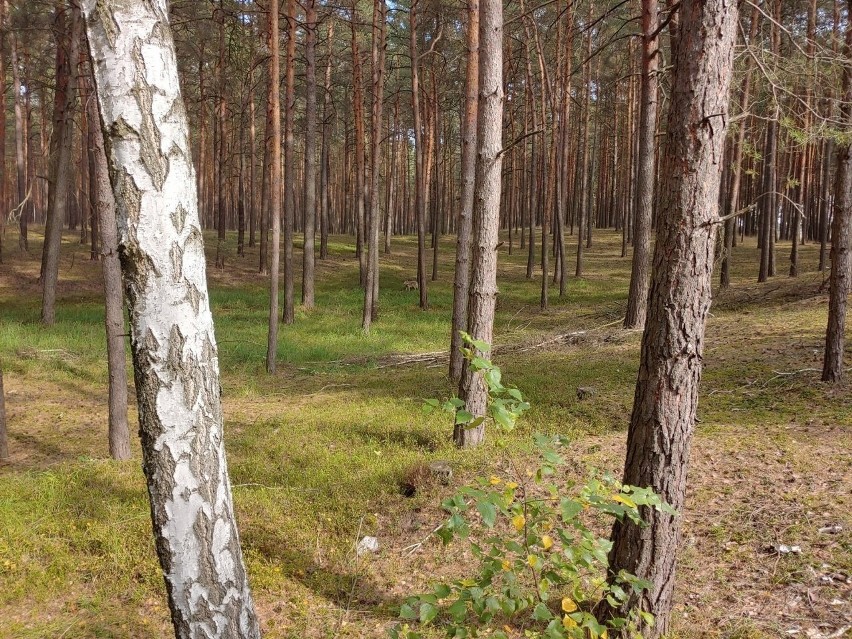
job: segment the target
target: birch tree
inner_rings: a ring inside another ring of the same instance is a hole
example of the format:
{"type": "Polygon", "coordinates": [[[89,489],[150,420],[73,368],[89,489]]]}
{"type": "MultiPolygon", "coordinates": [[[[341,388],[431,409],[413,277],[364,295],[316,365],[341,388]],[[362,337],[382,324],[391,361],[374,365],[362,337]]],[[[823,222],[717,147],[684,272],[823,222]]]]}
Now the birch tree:
{"type": "Polygon", "coordinates": [[[84,6],[104,133],[108,143],[111,181],[116,200],[124,283],[127,293],[143,455],[157,552],[164,575],[176,638],[254,638],[260,636],[239,542],[225,457],[217,350],[206,284],[206,268],[186,115],[179,87],[175,52],[168,19],[168,0],[153,0],[143,3],[85,0],[84,6]]]}

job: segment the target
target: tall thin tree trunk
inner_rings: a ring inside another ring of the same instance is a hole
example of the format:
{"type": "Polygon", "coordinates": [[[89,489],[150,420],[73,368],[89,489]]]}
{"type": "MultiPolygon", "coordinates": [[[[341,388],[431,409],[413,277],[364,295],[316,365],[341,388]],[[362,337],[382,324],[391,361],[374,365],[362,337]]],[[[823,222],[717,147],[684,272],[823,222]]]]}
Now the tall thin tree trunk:
{"type": "Polygon", "coordinates": [[[42,303],[41,320],[44,325],[52,326],[55,322],[55,309],[64,216],[68,206],[68,198],[73,165],[72,158],[74,130],[73,115],[75,101],[76,79],[75,69],[79,58],[79,49],[81,22],[79,7],[74,6],[72,10],[68,58],[65,66],[68,74],[67,87],[61,109],[61,117],[54,120],[61,123],[60,129],[53,134],[57,136],[57,151],[55,179],[55,193],[48,214],[48,222],[46,227],[42,266],[42,303]]]}
{"type": "Polygon", "coordinates": [[[167,0],[138,3],[103,3],[98,0],[84,0],[104,131],[108,138],[110,170],[122,232],[121,238],[124,281],[127,291],[145,476],[147,480],[156,545],[165,580],[176,638],[200,638],[259,639],[260,635],[239,541],[225,454],[217,351],[207,289],[203,238],[198,217],[198,203],[187,121],[179,87],[175,49],[169,28],[167,0]]]}
{"type": "Polygon", "coordinates": [[[218,23],[218,55],[216,70],[218,85],[217,97],[215,139],[216,143],[216,158],[217,168],[216,172],[217,216],[217,241],[215,263],[218,268],[224,268],[227,219],[226,172],[227,153],[226,148],[226,124],[227,106],[226,95],[227,85],[225,69],[225,19],[224,0],[220,0],[216,14],[216,19],[218,23]]]}
{"type": "MultiPolygon", "coordinates": [[[[738,124],[737,135],[734,145],[734,152],[730,168],[732,172],[732,179],[728,195],[730,213],[734,213],[739,205],[742,177],[745,171],[742,165],[745,145],[745,135],[748,121],[745,117],[738,124]]],[[[720,282],[721,288],[727,288],[730,284],[730,269],[737,221],[734,216],[725,221],[724,234],[724,248],[721,266],[720,282]]],[[[749,110],[752,70],[751,59],[747,57],[740,95],[743,116],[747,115],[749,110]]],[[[757,39],[759,23],[758,16],[760,15],[758,9],[753,9],[749,34],[749,41],[745,44],[750,47],[757,39]]]]}
{"type": "Polygon", "coordinates": [[[419,298],[420,308],[424,310],[428,308],[428,302],[425,253],[426,218],[424,162],[422,116],[420,105],[419,66],[419,52],[417,44],[417,26],[416,15],[419,0],[413,0],[409,13],[410,48],[411,68],[412,98],[415,156],[414,194],[415,214],[418,238],[418,252],[417,277],[419,288],[419,298]]]}
{"type": "MultiPolygon", "coordinates": [[[[843,379],[844,373],[845,328],[848,296],[852,290],[852,151],[848,142],[839,147],[834,199],[834,215],[832,225],[831,267],[828,320],[822,376],[823,381],[835,383],[843,379]]],[[[852,23],[847,22],[844,56],[843,79],[843,97],[841,103],[841,119],[847,129],[852,127],[852,52],[852,23]]],[[[852,16],[852,0],[847,0],[847,8],[852,16]]]]}
{"type": "Polygon", "coordinates": [[[380,200],[380,181],[382,126],[385,73],[385,54],[386,8],[385,0],[374,0],[373,9],[371,62],[372,66],[372,91],[373,95],[371,113],[370,204],[368,232],[368,256],[364,304],[362,318],[362,327],[365,332],[369,332],[372,322],[376,319],[379,293],[379,230],[381,217],[380,200]]]}
{"type": "Polygon", "coordinates": [[[256,176],[256,145],[257,141],[256,126],[256,115],[255,96],[254,73],[249,76],[249,95],[248,99],[249,105],[249,194],[249,205],[248,209],[249,217],[249,238],[248,245],[250,248],[256,246],[256,239],[258,220],[257,202],[256,191],[257,187],[256,176]]]}
{"type": "MultiPolygon", "coordinates": [[[[590,223],[589,217],[590,201],[590,151],[589,146],[591,75],[590,63],[587,62],[584,81],[584,116],[582,130],[582,165],[581,169],[582,177],[579,197],[580,201],[578,211],[578,230],[575,277],[582,277],[583,271],[583,257],[586,225],[590,223]]],[[[591,32],[586,34],[586,57],[591,58],[591,32]]],[[[589,17],[591,17],[592,6],[590,2],[589,9],[589,17]]]]}
{"type": "Polygon", "coordinates": [[[0,0],[0,88],[0,114],[4,114],[0,119],[0,158],[3,158],[0,162],[0,264],[2,264],[2,247],[6,228],[5,226],[8,212],[7,207],[6,182],[6,79],[6,71],[7,65],[5,53],[6,37],[5,0],[0,0]]]}
{"type": "Polygon", "coordinates": [[[332,98],[331,89],[334,31],[334,23],[329,16],[329,23],[327,35],[328,46],[324,86],[322,134],[321,177],[320,197],[321,201],[320,224],[320,259],[325,260],[328,256],[329,216],[331,203],[330,188],[330,163],[331,141],[331,102],[332,98]]]}
{"type": "Polygon", "coordinates": [[[266,366],[268,374],[274,374],[276,370],[278,323],[278,312],[281,220],[281,198],[282,194],[280,73],[279,26],[279,0],[268,0],[268,32],[270,55],[268,78],[268,114],[267,137],[271,137],[271,147],[265,172],[268,176],[267,201],[268,219],[264,226],[271,222],[272,236],[270,263],[270,300],[267,357],[266,366]]]}
{"type": "Polygon", "coordinates": [[[361,56],[357,36],[357,25],[360,20],[357,5],[357,0],[353,0],[350,26],[351,32],[352,65],[353,75],[353,92],[352,96],[354,117],[355,153],[355,213],[356,255],[359,261],[359,282],[363,288],[366,284],[366,254],[364,250],[365,222],[366,213],[365,209],[366,165],[363,83],[361,64],[361,56]]]}
{"type": "Polygon", "coordinates": [[[296,176],[294,138],[295,108],[295,52],[297,36],[296,0],[287,0],[286,14],[288,37],[286,53],[286,62],[284,136],[284,303],[282,319],[286,325],[294,323],[294,282],[293,249],[295,216],[296,212],[295,191],[296,176]]]}
{"type": "Polygon", "coordinates": [[[27,197],[27,187],[26,160],[24,142],[24,127],[23,98],[21,88],[21,79],[19,66],[18,49],[19,44],[17,35],[13,33],[11,47],[11,62],[13,78],[13,91],[15,126],[15,150],[17,198],[16,206],[19,219],[19,248],[25,252],[29,252],[28,235],[28,213],[25,204],[27,197]]]}
{"type": "Polygon", "coordinates": [[[0,461],[4,461],[9,458],[7,429],[5,403],[5,394],[3,380],[3,372],[1,367],[0,369],[0,461]]]}
{"type": "Polygon", "coordinates": [[[650,242],[654,197],[656,130],[658,99],[658,72],[659,62],[658,39],[658,0],[642,0],[642,33],[638,164],[634,222],[632,267],[624,328],[643,328],[646,319],[650,274],[650,242]]]}
{"type": "MultiPolygon", "coordinates": [[[[480,15],[479,96],[477,118],[477,153],[473,241],[474,248],[469,303],[469,331],[473,339],[491,344],[493,337],[493,324],[497,293],[496,281],[502,159],[503,77],[503,0],[479,0],[480,15]]],[[[465,402],[466,410],[475,416],[485,416],[487,408],[487,391],[481,374],[469,366],[464,366],[460,385],[460,396],[465,402]]],[[[459,447],[478,446],[484,439],[484,424],[473,428],[455,427],[454,440],[459,447]]],[[[480,356],[485,354],[474,349],[480,356]]]]}
{"type": "MultiPolygon", "coordinates": [[[[683,513],[691,442],[694,428],[704,346],[704,331],[712,297],[711,282],[718,214],[718,202],[737,23],[737,3],[726,0],[683,0],[680,6],[680,33],[675,61],[662,174],[661,197],[647,319],[642,340],[640,365],[628,438],[623,483],[652,489],[675,509],[683,513]]],[[[623,570],[651,583],[647,591],[631,591],[625,607],[654,614],[654,626],[639,628],[646,638],[655,639],[669,633],[676,560],[682,516],[643,507],[644,526],[626,520],[614,523],[609,573],[612,580],[623,570]]],[[[602,610],[601,616],[608,617],[612,610],[602,610]]]]}
{"type": "MultiPolygon", "coordinates": [[[[89,132],[89,153],[91,157],[93,220],[97,220],[97,225],[93,226],[92,233],[98,232],[101,244],[105,302],[105,324],[107,344],[108,386],[108,438],[110,454],[116,460],[130,459],[130,435],[127,416],[128,408],[128,384],[126,367],[124,307],[115,201],[111,186],[97,99],[89,99],[84,104],[88,119],[91,124],[89,132]]],[[[82,80],[84,85],[93,84],[92,70],[82,80]]]]}
{"type": "Polygon", "coordinates": [[[827,263],[829,224],[830,200],[830,170],[834,148],[833,140],[826,140],[823,145],[823,154],[821,178],[821,186],[819,228],[819,238],[820,242],[818,270],[823,273],[827,267],[827,263]]]}
{"type": "Polygon", "coordinates": [[[461,191],[457,222],[457,237],[452,324],[451,329],[449,375],[455,384],[460,381],[463,368],[462,341],[460,331],[468,331],[468,308],[470,290],[472,235],[476,170],[478,93],[479,83],[479,0],[468,0],[467,7],[466,42],[467,56],[463,120],[462,124],[461,173],[461,191]]]}
{"type": "Polygon", "coordinates": [[[306,309],[314,308],[314,295],[316,201],[316,57],[315,52],[316,44],[317,14],[315,0],[307,0],[306,9],[305,71],[306,75],[305,147],[303,191],[303,221],[304,233],[303,256],[302,303],[306,309]]]}

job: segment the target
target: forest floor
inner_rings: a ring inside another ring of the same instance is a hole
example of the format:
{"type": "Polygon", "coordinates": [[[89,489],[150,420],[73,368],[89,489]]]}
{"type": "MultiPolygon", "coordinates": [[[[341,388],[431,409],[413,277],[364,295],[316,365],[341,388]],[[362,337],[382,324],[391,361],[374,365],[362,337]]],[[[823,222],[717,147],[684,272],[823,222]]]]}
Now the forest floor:
{"type": "MultiPolygon", "coordinates": [[[[570,435],[569,474],[582,479],[592,467],[619,475],[637,368],[640,333],[620,329],[631,263],[620,255],[620,236],[600,231],[587,255],[585,278],[570,278],[565,299],[551,292],[551,309],[539,311],[539,280],[525,280],[525,254],[500,247],[500,297],[495,334],[496,358],[507,382],[520,388],[533,406],[514,432],[473,452],[459,452],[449,443],[451,426],[443,414],[424,415],[421,400],[451,395],[445,367],[452,294],[452,239],[441,241],[438,280],[429,286],[430,311],[417,309],[417,292],[404,292],[402,282],[414,277],[416,241],[395,237],[392,256],[381,256],[381,316],[368,337],[360,331],[361,301],[356,262],[348,238],[333,237],[331,258],[317,266],[317,309],[297,311],[295,325],[281,328],[279,373],[265,375],[267,282],[257,273],[255,248],[245,258],[229,255],[224,272],[210,267],[209,278],[222,369],[227,448],[243,547],[266,638],[383,637],[406,596],[424,591],[436,575],[473,575],[474,563],[461,544],[443,545],[428,533],[443,520],[440,500],[471,479],[534,465],[530,435],[540,432],[570,435]],[[447,459],[456,470],[450,486],[424,486],[410,499],[400,494],[400,480],[413,463],[447,459]],[[358,533],[377,536],[381,547],[375,555],[357,558],[353,549],[358,533]],[[593,387],[596,394],[581,401],[575,392],[578,386],[593,387]],[[568,341],[558,335],[586,331],[568,341]],[[406,548],[426,539],[415,553],[406,548]]],[[[716,295],[707,331],[705,362],[675,595],[674,638],[848,637],[852,617],[852,383],[829,386],[818,381],[828,305],[823,274],[815,273],[815,246],[802,248],[800,278],[786,277],[788,244],[779,244],[777,277],[757,286],[755,248],[748,242],[734,251],[734,286],[716,295]],[[799,547],[800,552],[776,553],[779,544],[799,547]]],[[[16,237],[7,234],[0,274],[0,358],[5,377],[11,460],[0,467],[0,639],[159,638],[171,633],[164,588],[154,551],[137,440],[132,461],[121,463],[108,459],[106,432],[106,372],[100,268],[69,233],[65,239],[56,327],[38,325],[40,236],[34,231],[30,255],[16,251],[16,237]]]]}

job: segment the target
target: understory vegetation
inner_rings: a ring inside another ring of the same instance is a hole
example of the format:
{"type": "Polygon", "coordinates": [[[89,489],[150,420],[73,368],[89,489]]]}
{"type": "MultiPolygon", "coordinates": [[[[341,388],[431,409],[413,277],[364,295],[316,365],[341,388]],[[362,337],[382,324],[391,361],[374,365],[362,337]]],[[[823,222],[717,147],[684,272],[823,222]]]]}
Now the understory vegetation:
{"type": "MultiPolygon", "coordinates": [[[[343,237],[331,237],[329,260],[317,262],[316,309],[298,311],[296,324],[280,327],[278,374],[265,375],[268,279],[256,273],[256,253],[226,257],[226,271],[207,266],[222,374],[228,460],[243,547],[266,638],[382,637],[397,622],[401,604],[434,582],[473,573],[477,561],[463,545],[443,545],[432,532],[446,517],[439,503],[475,477],[509,476],[538,467],[532,434],[568,436],[562,479],[583,481],[594,471],[620,476],[637,368],[640,332],[621,329],[631,262],[620,256],[621,236],[600,229],[586,255],[585,277],[569,281],[565,298],[552,297],[549,311],[539,311],[539,282],[525,279],[526,255],[500,248],[494,362],[532,405],[499,448],[488,431],[485,446],[461,452],[451,444],[452,425],[441,412],[425,415],[422,400],[454,394],[445,369],[452,302],[452,237],[441,240],[439,279],[429,287],[430,310],[419,311],[417,291],[406,291],[402,282],[414,278],[416,239],[394,237],[391,255],[382,255],[379,315],[368,336],[360,328],[363,295],[352,244],[343,237]],[[405,497],[399,487],[412,467],[435,460],[447,460],[455,470],[449,485],[425,480],[405,497]],[[378,538],[379,552],[357,556],[354,545],[365,534],[378,538]]],[[[827,308],[824,274],[815,272],[818,246],[801,246],[801,277],[756,284],[754,239],[733,250],[732,287],[716,295],[710,317],[673,618],[675,636],[739,639],[826,635],[852,626],[852,388],[849,381],[829,387],[819,381],[827,308]]],[[[107,453],[107,379],[100,267],[69,233],[63,247],[56,326],[39,325],[40,301],[30,293],[39,272],[40,236],[31,228],[30,253],[6,252],[0,276],[0,350],[5,380],[11,458],[0,471],[0,639],[121,637],[158,638],[171,633],[162,578],[154,549],[138,441],[131,462],[113,462],[107,453]]]]}

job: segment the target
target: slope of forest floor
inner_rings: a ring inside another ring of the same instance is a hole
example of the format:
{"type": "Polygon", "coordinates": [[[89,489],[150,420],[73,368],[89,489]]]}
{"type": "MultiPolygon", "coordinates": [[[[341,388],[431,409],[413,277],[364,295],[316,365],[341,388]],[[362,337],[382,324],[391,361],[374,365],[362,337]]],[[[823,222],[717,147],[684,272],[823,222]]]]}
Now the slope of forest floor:
{"type": "MultiPolygon", "coordinates": [[[[593,468],[620,474],[638,360],[640,333],[620,329],[631,261],[620,257],[620,236],[598,231],[581,280],[570,278],[564,300],[552,293],[550,310],[539,311],[539,282],[525,279],[526,256],[501,246],[495,358],[508,381],[522,390],[533,406],[515,432],[474,452],[457,452],[449,442],[451,427],[443,415],[423,415],[422,399],[452,394],[445,370],[452,296],[452,240],[441,241],[438,280],[429,285],[430,311],[417,309],[417,293],[404,291],[402,282],[414,277],[416,241],[394,238],[392,256],[382,256],[380,317],[369,337],[361,333],[357,264],[347,238],[332,238],[330,259],[317,265],[317,310],[297,310],[295,326],[281,328],[279,374],[264,374],[268,280],[257,273],[255,248],[244,258],[229,254],[224,271],[210,268],[209,277],[222,368],[227,447],[242,540],[265,635],[271,638],[381,637],[394,622],[401,599],[424,590],[436,575],[469,575],[474,565],[459,543],[444,547],[428,534],[442,521],[439,500],[467,481],[512,467],[533,466],[532,433],[564,433],[573,439],[568,473],[581,479],[593,468]],[[425,486],[409,499],[400,494],[399,482],[412,463],[445,458],[456,469],[451,486],[425,486]],[[379,538],[379,553],[357,559],[352,548],[359,532],[379,538]],[[580,401],[576,388],[593,387],[596,393],[580,401]],[[426,539],[413,554],[408,547],[426,539]]],[[[674,636],[685,638],[841,637],[852,623],[852,383],[830,387],[818,381],[828,300],[812,245],[801,248],[802,277],[778,276],[758,286],[754,245],[735,248],[733,288],[716,294],[707,333],[707,348],[676,592],[674,636]],[[778,554],[779,545],[798,546],[801,552],[778,554]]],[[[35,232],[30,256],[16,251],[7,235],[0,273],[0,358],[5,375],[11,458],[0,470],[0,639],[122,637],[155,639],[170,634],[164,589],[154,552],[137,441],[131,462],[109,461],[106,440],[106,373],[100,269],[69,233],[65,239],[56,327],[39,326],[39,238],[35,232]]],[[[780,243],[778,272],[785,272],[787,244],[780,243]]]]}

